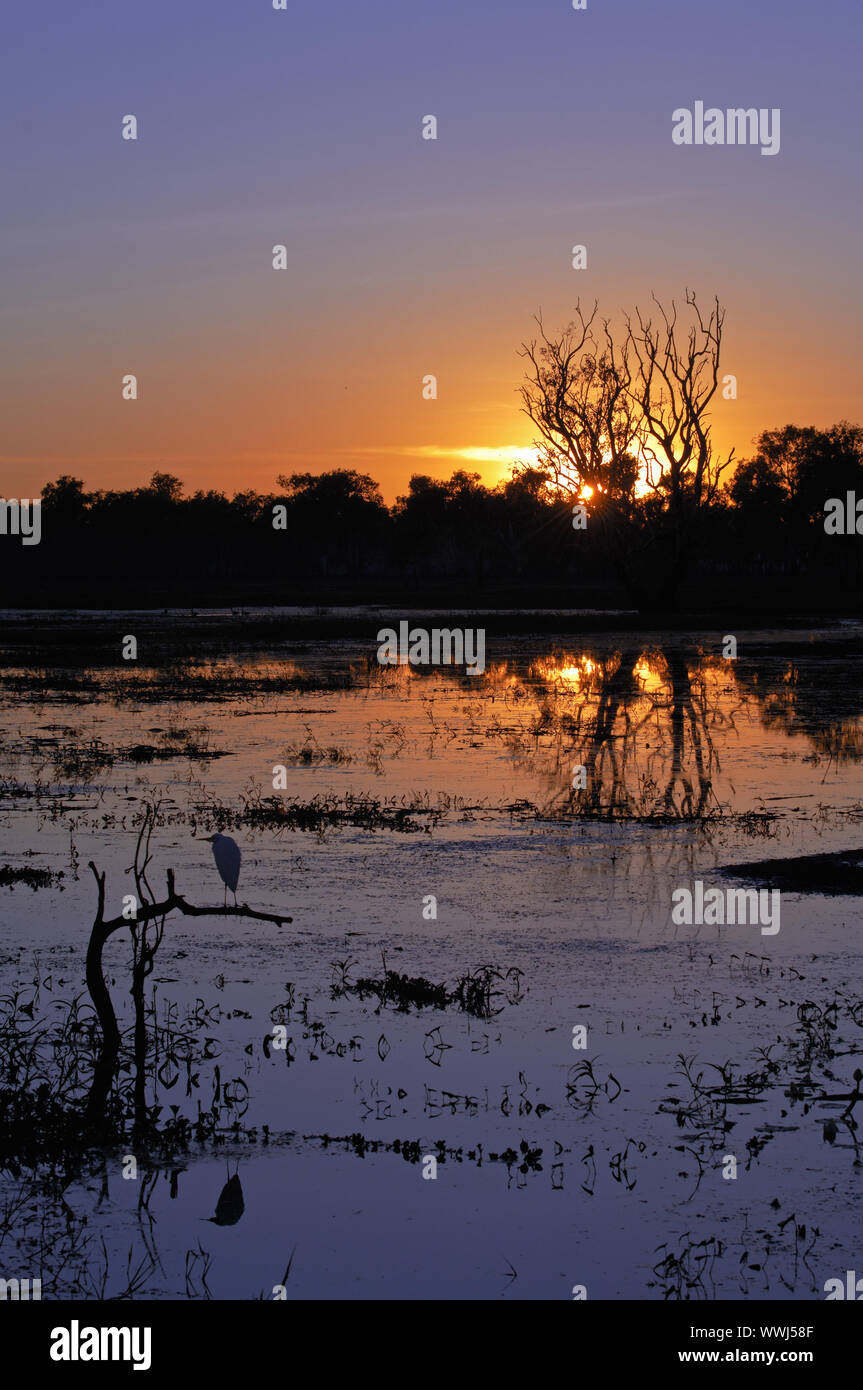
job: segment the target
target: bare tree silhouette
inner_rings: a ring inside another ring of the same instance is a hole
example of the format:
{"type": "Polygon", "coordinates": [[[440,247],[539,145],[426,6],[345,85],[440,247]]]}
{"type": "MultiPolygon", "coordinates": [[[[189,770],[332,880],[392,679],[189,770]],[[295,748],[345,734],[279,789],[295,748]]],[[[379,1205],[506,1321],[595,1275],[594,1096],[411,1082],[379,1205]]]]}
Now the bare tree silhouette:
{"type": "Polygon", "coordinates": [[[733,452],[721,463],[714,453],[708,420],[709,407],[717,390],[724,312],[717,299],[705,318],[692,291],[685,291],[685,302],[691,321],[687,330],[679,321],[676,303],[667,309],[653,296],[660,317],[656,323],[639,309],[624,318],[625,330],[617,341],[606,319],[595,329],[597,306],[587,313],[577,303],[574,320],[556,337],[548,335],[539,316],[540,339],[521,345],[528,364],[526,382],[521,391],[524,411],[538,428],[542,466],[553,487],[562,495],[585,502],[592,522],[599,525],[631,592],[643,599],[646,587],[658,603],[671,604],[689,567],[700,517],[716,496],[721,476],[732,460],[733,452]]]}
{"type": "Polygon", "coordinates": [[[136,1068],[134,1104],[136,1129],[140,1131],[146,1122],[147,1037],[144,1004],[144,986],[163,938],[167,916],[175,910],[186,916],[239,917],[283,925],[293,922],[290,916],[263,912],[244,906],[202,906],[193,904],[176,892],[174,870],[167,869],[167,896],[157,902],[147,879],[151,837],[159,813],[157,804],[147,804],[138,838],[132,867],[139,905],[133,918],[121,915],[105,920],[105,872],[100,873],[91,860],[89,865],[97,884],[97,910],[88,945],[86,961],[86,982],[102,1031],[102,1041],[85,1110],[85,1125],[91,1129],[105,1129],[108,1101],[119,1058],[121,1034],[103,970],[102,956],[105,944],[113,934],[124,928],[131,930],[133,944],[132,989],[135,1016],[134,1051],[136,1068]]]}

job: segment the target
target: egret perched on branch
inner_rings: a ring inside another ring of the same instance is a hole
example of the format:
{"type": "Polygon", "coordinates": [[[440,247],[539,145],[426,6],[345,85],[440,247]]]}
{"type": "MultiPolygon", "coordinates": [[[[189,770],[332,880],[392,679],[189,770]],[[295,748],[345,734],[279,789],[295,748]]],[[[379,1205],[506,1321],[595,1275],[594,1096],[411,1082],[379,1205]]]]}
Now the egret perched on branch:
{"type": "Polygon", "coordinates": [[[232,837],[217,833],[204,839],[212,844],[212,850],[216,866],[225,886],[224,903],[227,907],[227,891],[229,887],[234,895],[235,906],[237,905],[236,892],[241,863],[241,852],[239,847],[232,837]]]}

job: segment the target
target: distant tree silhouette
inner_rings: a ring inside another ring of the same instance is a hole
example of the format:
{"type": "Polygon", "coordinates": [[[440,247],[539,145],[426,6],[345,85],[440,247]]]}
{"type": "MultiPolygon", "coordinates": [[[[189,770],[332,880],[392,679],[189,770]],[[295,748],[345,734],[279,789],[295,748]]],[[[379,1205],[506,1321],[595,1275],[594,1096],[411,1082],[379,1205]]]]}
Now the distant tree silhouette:
{"type": "Polygon", "coordinates": [[[377,483],[369,476],[350,469],[335,469],[320,474],[300,473],[279,476],[278,483],[284,490],[283,501],[287,509],[289,538],[296,554],[302,556],[307,572],[316,570],[325,575],[350,573],[355,576],[372,569],[384,543],[389,517],[377,483]]]}
{"type": "Polygon", "coordinates": [[[740,462],[727,488],[727,495],[734,506],[747,514],[748,518],[760,526],[785,520],[789,494],[784,480],[762,455],[740,462]]]}
{"type": "Polygon", "coordinates": [[[369,475],[361,474],[355,470],[335,469],[320,474],[300,473],[278,476],[277,481],[289,496],[315,506],[323,505],[333,517],[349,514],[354,515],[360,507],[369,506],[380,511],[384,506],[378,485],[369,475]]]}
{"type": "Polygon", "coordinates": [[[771,508],[776,519],[809,527],[821,520],[826,499],[831,496],[843,496],[847,490],[863,491],[863,429],[844,421],[826,430],[790,425],[760,433],[756,441],[756,455],[740,465],[729,485],[728,492],[735,505],[747,510],[771,508]]]}
{"type": "Polygon", "coordinates": [[[85,493],[83,480],[67,475],[62,475],[53,483],[46,483],[41,492],[42,507],[54,520],[65,525],[79,521],[83,518],[92,499],[90,495],[85,493]]]}
{"type": "Polygon", "coordinates": [[[173,475],[161,472],[154,472],[147,490],[160,498],[170,502],[178,502],[182,496],[184,486],[181,480],[173,475]]]}

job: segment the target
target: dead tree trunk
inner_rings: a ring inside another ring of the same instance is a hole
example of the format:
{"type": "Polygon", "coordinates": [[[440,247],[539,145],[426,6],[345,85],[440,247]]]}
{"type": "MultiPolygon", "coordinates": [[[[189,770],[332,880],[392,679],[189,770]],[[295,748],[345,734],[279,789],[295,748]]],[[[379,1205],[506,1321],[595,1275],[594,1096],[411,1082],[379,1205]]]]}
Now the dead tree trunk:
{"type": "MultiPolygon", "coordinates": [[[[120,916],[105,920],[105,873],[99,873],[91,860],[89,866],[96,880],[98,892],[97,912],[91,932],[86,959],[86,983],[101,1027],[102,1041],[85,1110],[84,1120],[86,1128],[92,1132],[107,1132],[110,1128],[108,1109],[111,1088],[116,1072],[121,1036],[111,998],[104,978],[102,956],[105,944],[114,933],[124,928],[140,927],[175,910],[186,916],[238,917],[271,922],[278,925],[291,924],[292,917],[258,911],[245,906],[199,906],[190,903],[175,891],[173,868],[167,871],[167,897],[161,902],[148,902],[139,907],[133,920],[120,916]]],[[[140,1050],[140,1036],[137,1040],[140,1050]]]]}
{"type": "Polygon", "coordinates": [[[86,983],[102,1030],[102,1041],[95,1067],[85,1115],[85,1122],[88,1128],[94,1127],[99,1119],[104,1117],[120,1047],[120,1031],[102,969],[102,950],[111,932],[106,930],[104,920],[105,873],[99,875],[91,861],[90,866],[97,881],[98,893],[97,913],[89,940],[86,961],[86,983]]]}

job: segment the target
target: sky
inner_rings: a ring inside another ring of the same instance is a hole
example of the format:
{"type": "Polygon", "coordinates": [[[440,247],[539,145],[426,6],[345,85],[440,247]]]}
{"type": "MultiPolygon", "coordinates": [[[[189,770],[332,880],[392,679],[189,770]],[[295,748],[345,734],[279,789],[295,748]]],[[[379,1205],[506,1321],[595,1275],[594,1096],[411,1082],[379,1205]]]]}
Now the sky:
{"type": "Polygon", "coordinates": [[[712,421],[717,446],[745,457],[762,428],[863,419],[860,407],[861,225],[859,62],[863,25],[859,0],[656,0],[592,0],[579,12],[566,0],[291,0],[278,12],[269,0],[150,0],[144,5],[11,2],[5,13],[0,105],[3,214],[0,232],[0,495],[29,497],[62,472],[82,477],[90,488],[140,486],[158,469],[180,475],[188,489],[271,490],[279,473],[354,467],[375,477],[389,502],[417,471],[441,478],[464,466],[496,484],[515,457],[530,459],[534,427],[520,411],[521,347],[540,309],[549,328],[563,327],[580,297],[607,316],[693,289],[705,304],[717,293],[727,312],[721,372],[737,376],[737,400],[717,401],[712,421]],[[707,106],[781,108],[781,150],[770,158],[756,146],[675,146],[671,112],[700,100],[707,106]],[[139,399],[122,400],[122,377],[136,374],[139,399]],[[587,270],[572,269],[573,245],[587,246],[587,270]],[[121,139],[126,114],[138,118],[138,140],[121,139]],[[272,247],[286,245],[288,269],[272,269],[272,247]],[[422,139],[424,116],[437,117],[438,139],[422,139]],[[422,399],[426,375],[437,377],[437,400],[422,399]]]}

